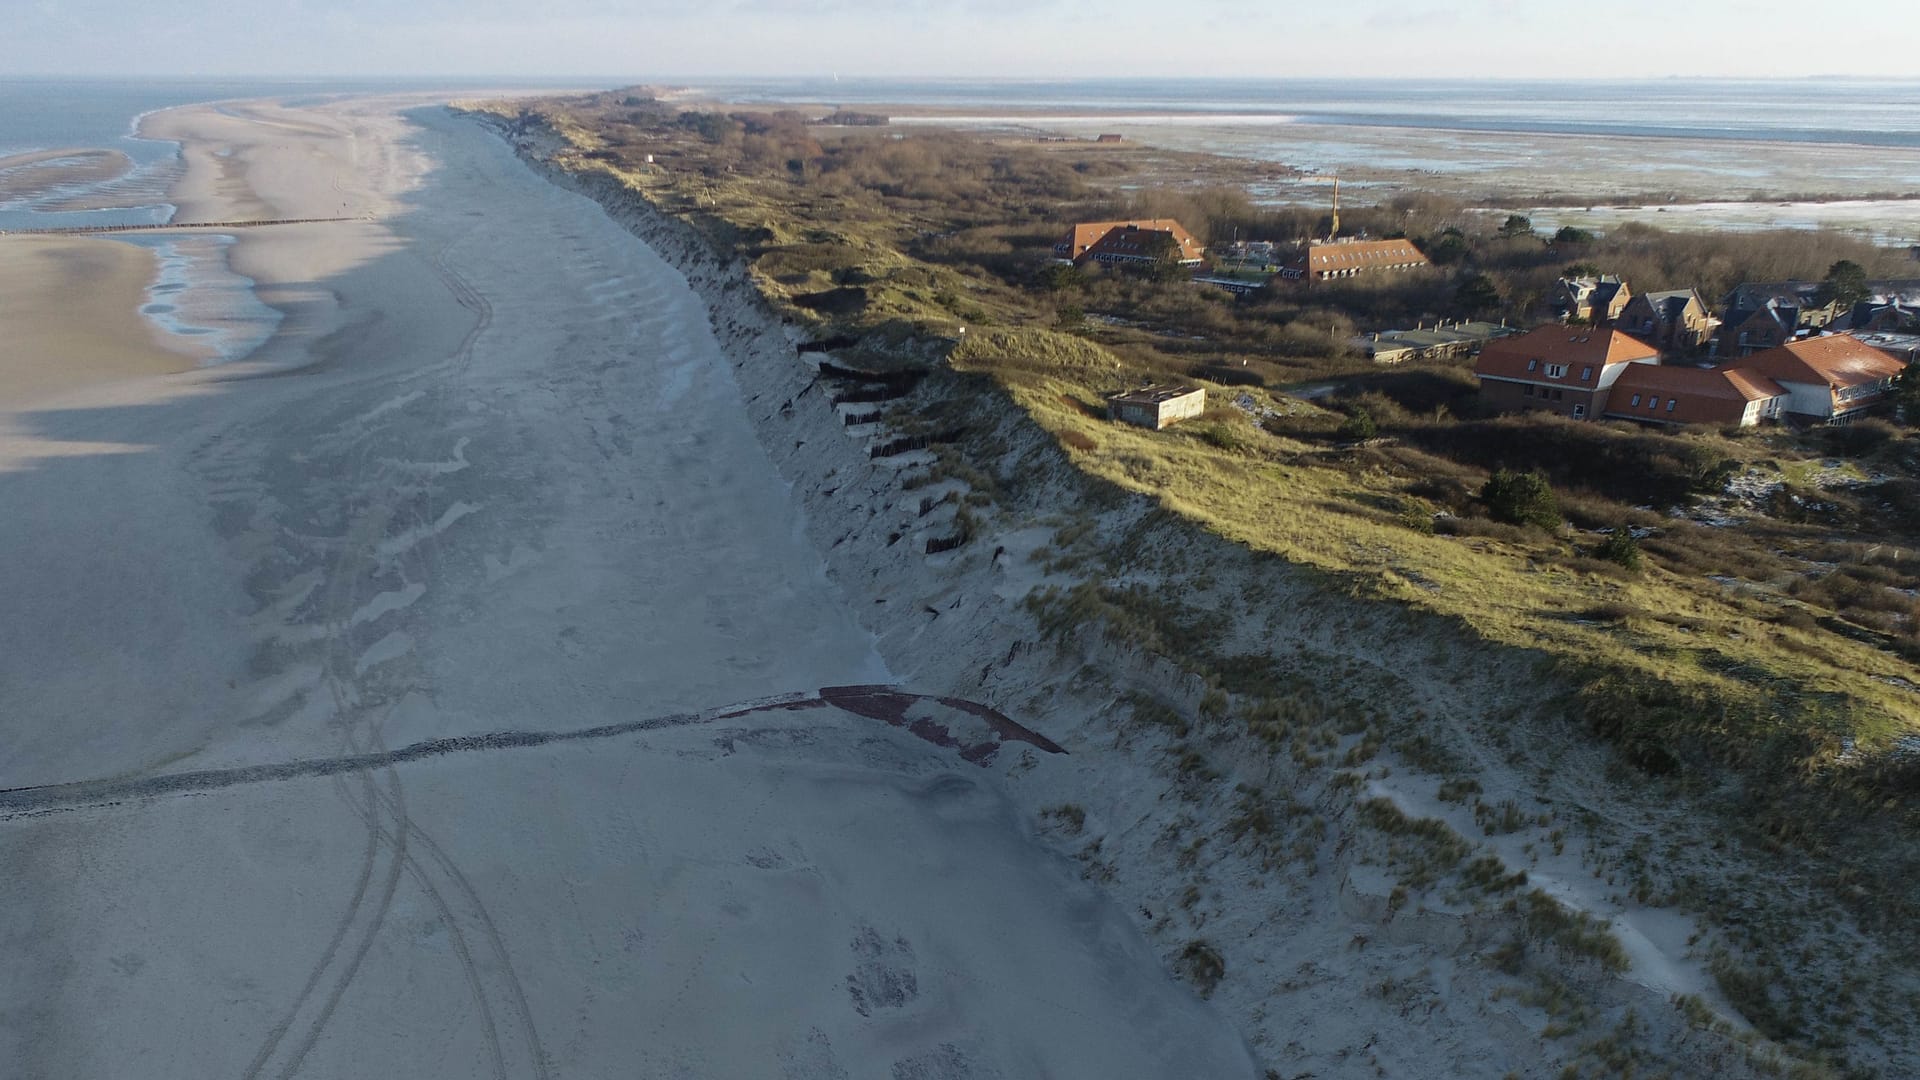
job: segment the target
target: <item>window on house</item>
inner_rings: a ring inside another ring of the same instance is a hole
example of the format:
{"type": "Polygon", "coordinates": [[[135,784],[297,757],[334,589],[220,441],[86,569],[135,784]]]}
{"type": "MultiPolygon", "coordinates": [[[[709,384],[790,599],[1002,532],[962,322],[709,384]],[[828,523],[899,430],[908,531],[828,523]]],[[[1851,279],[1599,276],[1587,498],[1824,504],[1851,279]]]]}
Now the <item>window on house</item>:
{"type": "Polygon", "coordinates": [[[1641,404],[1642,396],[1641,394],[1633,394],[1630,404],[1631,407],[1637,407],[1641,404]]]}
{"type": "Polygon", "coordinates": [[[1531,372],[1538,370],[1539,362],[1537,359],[1529,359],[1526,371],[1531,372]]]}
{"type": "Polygon", "coordinates": [[[1535,396],[1535,387],[1529,385],[1525,387],[1524,395],[1530,397],[1535,396]]]}
{"type": "Polygon", "coordinates": [[[1667,412],[1672,413],[1678,400],[1676,399],[1669,398],[1667,402],[1666,409],[1667,412]]]}
{"type": "Polygon", "coordinates": [[[1583,366],[1582,372],[1579,381],[1586,382],[1591,380],[1593,369],[1591,365],[1583,366]]]}
{"type": "Polygon", "coordinates": [[[1583,404],[1575,404],[1572,409],[1572,418],[1577,420],[1585,418],[1586,412],[1586,406],[1583,404]]]}
{"type": "Polygon", "coordinates": [[[1549,364],[1546,369],[1546,375],[1551,378],[1559,378],[1564,376],[1567,370],[1567,366],[1563,364],[1549,364]]]}
{"type": "Polygon", "coordinates": [[[1658,408],[1659,402],[1658,396],[1653,396],[1649,398],[1648,405],[1650,411],[1658,408]]]}

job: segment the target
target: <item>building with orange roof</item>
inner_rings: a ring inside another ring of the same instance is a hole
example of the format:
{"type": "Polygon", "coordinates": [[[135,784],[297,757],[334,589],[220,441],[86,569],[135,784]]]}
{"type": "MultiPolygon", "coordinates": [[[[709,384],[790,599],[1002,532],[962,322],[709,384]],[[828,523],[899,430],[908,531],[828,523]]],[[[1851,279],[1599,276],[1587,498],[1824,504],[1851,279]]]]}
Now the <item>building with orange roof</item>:
{"type": "Polygon", "coordinates": [[[1180,265],[1191,266],[1201,264],[1205,248],[1175,219],[1147,219],[1131,221],[1076,223],[1053,247],[1057,261],[1081,265],[1091,260],[1106,264],[1149,263],[1157,260],[1155,249],[1167,241],[1155,237],[1169,238],[1177,245],[1180,265]]]}
{"type": "Polygon", "coordinates": [[[1411,241],[1403,239],[1381,240],[1338,239],[1328,242],[1307,244],[1281,269],[1281,276],[1286,279],[1316,281],[1356,276],[1364,273],[1391,270],[1407,270],[1430,266],[1429,260],[1411,241]]]}
{"type": "Polygon", "coordinates": [[[1635,364],[1627,367],[1612,386],[1605,417],[1665,425],[1753,426],[1765,419],[1777,419],[1784,410],[1789,392],[1774,381],[1749,369],[1704,369],[1696,367],[1635,364]]]}
{"type": "Polygon", "coordinates": [[[1522,334],[1489,342],[1482,348],[1474,370],[1482,399],[1497,408],[1510,411],[1543,409],[1578,419],[1594,419],[1605,413],[1613,386],[1631,366],[1658,364],[1658,349],[1616,330],[1550,326],[1522,334]]]}
{"type": "Polygon", "coordinates": [[[1890,397],[1895,383],[1907,371],[1907,365],[1885,352],[1848,334],[1803,338],[1747,356],[1739,365],[1784,387],[1789,397],[1784,411],[1798,418],[1825,423],[1843,423],[1882,404],[1890,397]]]}

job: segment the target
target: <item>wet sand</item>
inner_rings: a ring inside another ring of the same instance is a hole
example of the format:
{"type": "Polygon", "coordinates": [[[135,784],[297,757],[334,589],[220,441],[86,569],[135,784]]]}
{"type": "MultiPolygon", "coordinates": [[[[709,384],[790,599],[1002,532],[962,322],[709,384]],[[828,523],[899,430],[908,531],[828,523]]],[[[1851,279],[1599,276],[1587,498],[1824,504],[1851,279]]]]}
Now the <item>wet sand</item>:
{"type": "Polygon", "coordinates": [[[108,381],[181,372],[196,366],[191,356],[167,349],[139,311],[156,270],[154,253],[103,238],[0,236],[0,341],[0,411],[20,407],[73,388],[108,381]]]}

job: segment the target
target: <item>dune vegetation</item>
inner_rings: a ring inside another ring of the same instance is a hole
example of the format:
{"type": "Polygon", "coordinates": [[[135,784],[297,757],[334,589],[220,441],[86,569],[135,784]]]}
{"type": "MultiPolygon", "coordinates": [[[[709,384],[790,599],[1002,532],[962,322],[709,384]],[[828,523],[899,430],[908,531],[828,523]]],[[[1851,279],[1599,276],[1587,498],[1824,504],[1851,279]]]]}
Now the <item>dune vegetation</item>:
{"type": "MultiPolygon", "coordinates": [[[[1913,838],[1920,817],[1920,491],[1920,406],[1834,431],[1659,429],[1483,411],[1464,359],[1375,368],[1346,345],[1356,331],[1483,314],[1458,307],[1467,280],[1488,277],[1512,317],[1524,318],[1572,256],[1546,238],[1515,235],[1439,199],[1407,198],[1351,217],[1448,253],[1430,272],[1321,289],[1270,287],[1241,299],[1170,274],[1132,274],[1056,266],[1049,248],[1070,221],[1176,215],[1199,235],[1289,239],[1325,224],[1305,212],[1265,209],[1193,175],[1195,163],[1134,148],[1004,143],[936,131],[811,125],[800,115],[680,110],[628,92],[501,108],[503,124],[559,134],[563,167],[610,176],[744,264],[761,296],[844,365],[877,371],[940,367],[978,381],[1049,433],[1078,470],[1229,540],[1321,575],[1327,594],[1434,615],[1479,641],[1537,657],[1542,696],[1616,748],[1624,765],[1725,809],[1722,827],[1773,850],[1843,866],[1845,902],[1864,925],[1912,925],[1913,838]],[[1164,379],[1205,385],[1210,406],[1202,417],[1159,433],[1110,422],[1103,394],[1164,379]]],[[[1635,228],[1581,241],[1578,263],[1630,269],[1639,290],[1699,286],[1705,295],[1743,279],[1816,278],[1838,258],[1890,275],[1898,257],[1840,234],[1693,237],[1635,228]]],[[[1769,961],[1762,976],[1727,965],[1720,985],[1738,1004],[1745,979],[1777,980],[1744,1010],[1771,1036],[1805,1036],[1793,1023],[1765,1024],[1788,966],[1769,961]]],[[[1071,598],[1077,612],[1114,619],[1160,617],[1114,594],[1071,598]]]]}

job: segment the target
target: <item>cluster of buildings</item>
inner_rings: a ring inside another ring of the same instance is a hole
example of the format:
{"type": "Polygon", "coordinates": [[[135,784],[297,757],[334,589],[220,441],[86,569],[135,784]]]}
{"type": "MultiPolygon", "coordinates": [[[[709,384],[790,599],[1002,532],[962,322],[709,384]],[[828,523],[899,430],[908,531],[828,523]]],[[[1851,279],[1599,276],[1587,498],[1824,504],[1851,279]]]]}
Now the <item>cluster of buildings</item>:
{"type": "Polygon", "coordinates": [[[1821,282],[1742,283],[1722,300],[1719,317],[1712,313],[1693,289],[1635,294],[1627,282],[1611,275],[1559,279],[1552,306],[1562,320],[1615,327],[1674,354],[1703,351],[1711,358],[1734,360],[1825,331],[1914,336],[1909,347],[1920,347],[1920,281],[1868,281],[1868,297],[1848,306],[1824,297],[1821,282]]]}
{"type": "MultiPolygon", "coordinates": [[[[1728,295],[1717,318],[1692,288],[1636,294],[1619,276],[1562,277],[1553,304],[1565,323],[1522,333],[1501,323],[1466,322],[1371,334],[1353,341],[1354,347],[1380,362],[1477,354],[1474,371],[1483,399],[1504,410],[1547,410],[1578,420],[1612,418],[1658,425],[1750,426],[1767,419],[1826,424],[1847,422],[1885,403],[1910,363],[1920,361],[1920,282],[1868,282],[1868,298],[1848,306],[1833,302],[1819,282],[1745,283],[1728,295]],[[1662,357],[1702,355],[1722,360],[1718,366],[1662,362],[1662,357]]],[[[1206,249],[1174,219],[1077,223],[1054,245],[1054,257],[1068,263],[1203,265],[1206,249]]],[[[1231,255],[1289,279],[1319,281],[1428,266],[1428,259],[1407,240],[1337,240],[1304,244],[1289,258],[1271,244],[1236,245],[1231,255]]],[[[1112,418],[1158,429],[1202,411],[1205,395],[1196,387],[1167,385],[1125,392],[1107,399],[1112,418]]]]}
{"type": "Polygon", "coordinates": [[[1661,425],[1751,426],[1768,419],[1824,424],[1844,423],[1885,403],[1908,364],[1856,336],[1840,334],[1801,338],[1751,354],[1725,366],[1662,365],[1659,348],[1612,327],[1549,326],[1484,345],[1474,367],[1483,399],[1504,410],[1546,410],[1578,420],[1612,418],[1661,425]]]}
{"type": "MultiPolygon", "coordinates": [[[[1344,237],[1302,244],[1292,250],[1266,242],[1235,243],[1225,254],[1225,261],[1242,268],[1251,263],[1259,265],[1261,274],[1297,281],[1327,281],[1378,272],[1412,270],[1432,265],[1426,256],[1408,239],[1373,240],[1344,237]]],[[[1109,265],[1153,262],[1164,252],[1178,252],[1178,263],[1189,268],[1202,266],[1206,251],[1189,232],[1174,218],[1076,223],[1053,245],[1055,260],[1080,265],[1093,262],[1109,265]]],[[[1228,278],[1213,283],[1228,284],[1228,278]]]]}

